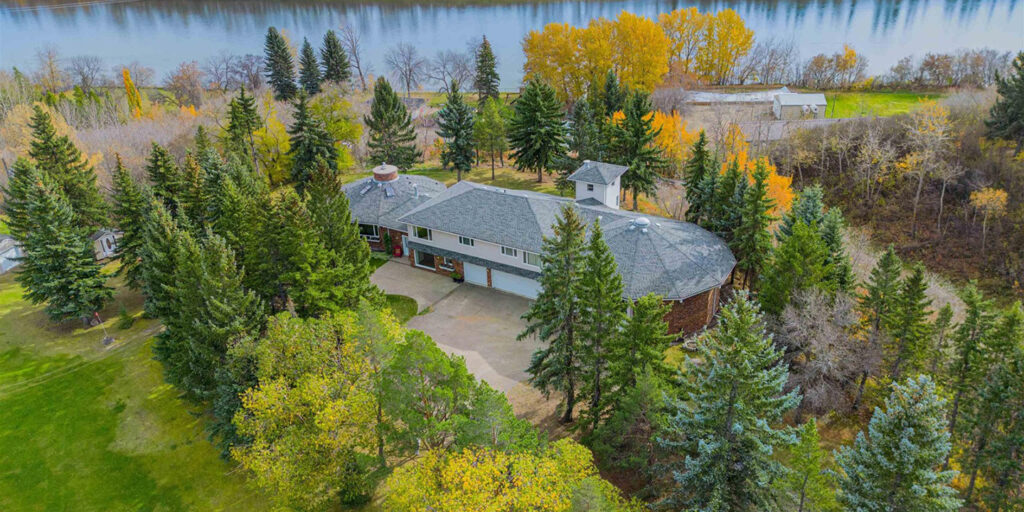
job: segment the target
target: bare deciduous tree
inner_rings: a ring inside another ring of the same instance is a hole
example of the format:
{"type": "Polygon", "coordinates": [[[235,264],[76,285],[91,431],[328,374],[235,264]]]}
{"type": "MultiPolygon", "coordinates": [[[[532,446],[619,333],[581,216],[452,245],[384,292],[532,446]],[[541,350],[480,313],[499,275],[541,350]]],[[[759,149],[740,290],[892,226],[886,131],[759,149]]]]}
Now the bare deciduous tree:
{"type": "Polygon", "coordinates": [[[132,61],[130,64],[115,66],[113,69],[113,73],[116,78],[117,83],[123,85],[123,69],[127,68],[136,87],[140,88],[152,86],[154,82],[155,73],[153,69],[143,65],[137,61],[132,61]]]}
{"type": "Polygon", "coordinates": [[[474,72],[473,58],[468,54],[449,50],[437,51],[436,56],[429,63],[425,70],[424,77],[439,84],[442,92],[448,93],[451,89],[451,85],[453,81],[466,86],[472,83],[474,72]]]}
{"type": "Polygon", "coordinates": [[[350,60],[351,66],[355,69],[360,81],[361,87],[364,91],[367,87],[366,80],[366,76],[372,71],[369,64],[365,61],[360,36],[357,30],[351,26],[342,26],[339,34],[342,45],[347,53],[350,60]]]}
{"type": "Polygon", "coordinates": [[[875,122],[866,122],[858,153],[854,162],[854,172],[860,182],[864,184],[864,205],[870,207],[873,203],[877,190],[883,179],[891,170],[896,158],[896,150],[889,141],[884,139],[880,133],[880,127],[875,122]]]}
{"type": "Polygon", "coordinates": [[[749,54],[742,60],[736,71],[736,78],[742,83],[756,81],[766,84],[786,83],[790,81],[792,69],[798,58],[798,53],[794,42],[770,38],[756,44],[749,54]]]}
{"type": "Polygon", "coordinates": [[[248,54],[238,58],[236,69],[236,80],[250,90],[255,91],[261,88],[264,82],[264,61],[262,56],[248,54]]]}
{"type": "Polygon", "coordinates": [[[65,89],[67,84],[67,77],[60,65],[60,59],[58,51],[55,47],[49,46],[37,51],[36,55],[37,61],[37,67],[34,74],[36,83],[46,91],[51,92],[59,92],[65,89]]]}
{"type": "Polygon", "coordinates": [[[208,58],[204,64],[202,70],[211,88],[216,87],[223,91],[231,90],[237,87],[240,82],[237,80],[238,72],[239,57],[222,50],[220,53],[215,56],[208,58]]]}
{"type": "Polygon", "coordinates": [[[196,61],[188,61],[180,64],[176,70],[168,75],[164,82],[164,87],[168,89],[174,96],[180,106],[186,106],[191,105],[197,107],[201,106],[202,101],[203,81],[203,73],[196,61]]]}
{"type": "Polygon", "coordinates": [[[94,56],[88,56],[84,55],[70,58],[66,67],[66,71],[73,81],[84,90],[88,91],[95,87],[103,84],[105,80],[102,58],[94,56]]]}
{"type": "Polygon", "coordinates": [[[386,52],[385,61],[395,79],[404,85],[407,97],[411,97],[411,88],[419,86],[426,69],[426,61],[420,57],[416,47],[409,43],[401,42],[386,52]]]}

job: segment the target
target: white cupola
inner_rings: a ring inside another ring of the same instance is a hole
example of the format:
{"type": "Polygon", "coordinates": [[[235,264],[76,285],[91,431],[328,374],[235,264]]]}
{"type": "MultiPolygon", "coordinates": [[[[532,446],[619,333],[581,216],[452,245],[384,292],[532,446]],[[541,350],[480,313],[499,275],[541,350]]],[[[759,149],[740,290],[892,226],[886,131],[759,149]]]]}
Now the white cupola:
{"type": "Polygon", "coordinates": [[[576,190],[575,197],[577,202],[598,202],[603,205],[611,208],[618,209],[621,186],[621,176],[629,169],[625,166],[585,160],[582,166],[570,175],[567,179],[575,183],[576,190]]]}

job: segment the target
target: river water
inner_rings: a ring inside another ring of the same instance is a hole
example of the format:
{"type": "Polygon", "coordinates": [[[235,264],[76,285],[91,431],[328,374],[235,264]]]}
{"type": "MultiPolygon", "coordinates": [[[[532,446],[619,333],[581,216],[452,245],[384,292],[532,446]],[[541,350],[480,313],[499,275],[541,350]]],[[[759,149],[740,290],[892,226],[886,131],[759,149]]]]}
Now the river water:
{"type": "Polygon", "coordinates": [[[384,71],[384,52],[399,41],[412,43],[428,56],[442,49],[464,50],[469,41],[486,33],[497,53],[503,88],[514,88],[520,83],[523,58],[520,43],[526,32],[556,21],[582,25],[595,16],[615,17],[622,9],[650,16],[682,7],[696,6],[704,12],[733,7],[759,36],[794,40],[803,59],[821,52],[832,53],[848,43],[870,58],[869,72],[882,73],[904,55],[966,48],[988,47],[1003,51],[1024,50],[1024,10],[1017,0],[739,0],[706,2],[643,0],[569,2],[559,1],[492,3],[384,1],[150,0],[120,1],[90,0],[0,0],[0,66],[33,69],[39,49],[54,46],[62,56],[92,55],[101,57],[108,66],[137,61],[156,70],[158,78],[184,60],[203,60],[224,51],[237,54],[261,53],[266,28],[271,25],[285,29],[295,42],[307,36],[317,47],[324,31],[349,23],[361,32],[369,59],[378,74],[384,71]]]}

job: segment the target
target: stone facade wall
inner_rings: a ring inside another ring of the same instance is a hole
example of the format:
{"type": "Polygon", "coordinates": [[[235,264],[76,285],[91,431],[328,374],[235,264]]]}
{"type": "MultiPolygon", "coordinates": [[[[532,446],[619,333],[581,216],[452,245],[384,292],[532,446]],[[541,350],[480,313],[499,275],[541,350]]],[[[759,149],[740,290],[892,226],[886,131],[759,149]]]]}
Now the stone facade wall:
{"type": "Polygon", "coordinates": [[[683,336],[692,334],[701,330],[711,321],[718,309],[720,297],[720,288],[714,288],[705,292],[681,301],[665,301],[672,306],[665,319],[669,326],[669,332],[683,336]]]}

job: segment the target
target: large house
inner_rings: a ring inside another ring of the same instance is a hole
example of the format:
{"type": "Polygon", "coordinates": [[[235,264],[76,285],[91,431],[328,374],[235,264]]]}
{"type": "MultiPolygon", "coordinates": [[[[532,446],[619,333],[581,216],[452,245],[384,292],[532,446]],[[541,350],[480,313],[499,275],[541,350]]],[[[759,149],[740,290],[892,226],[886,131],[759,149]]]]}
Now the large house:
{"type": "Polygon", "coordinates": [[[672,306],[667,320],[673,333],[693,333],[708,323],[717,310],[722,288],[727,285],[736,262],[725,242],[714,234],[690,223],[619,210],[620,182],[626,167],[589,161],[568,177],[577,188],[574,199],[527,191],[511,190],[464,181],[447,188],[435,181],[415,176],[400,176],[389,169],[375,169],[373,176],[345,186],[354,216],[371,244],[386,229],[396,244],[400,243],[411,265],[431,272],[462,275],[467,282],[535,299],[540,291],[540,254],[544,237],[553,235],[552,227],[564,204],[574,206],[588,225],[598,219],[624,282],[626,297],[635,299],[652,292],[661,296],[672,306]],[[375,194],[376,190],[390,186],[392,193],[375,194]]]}

